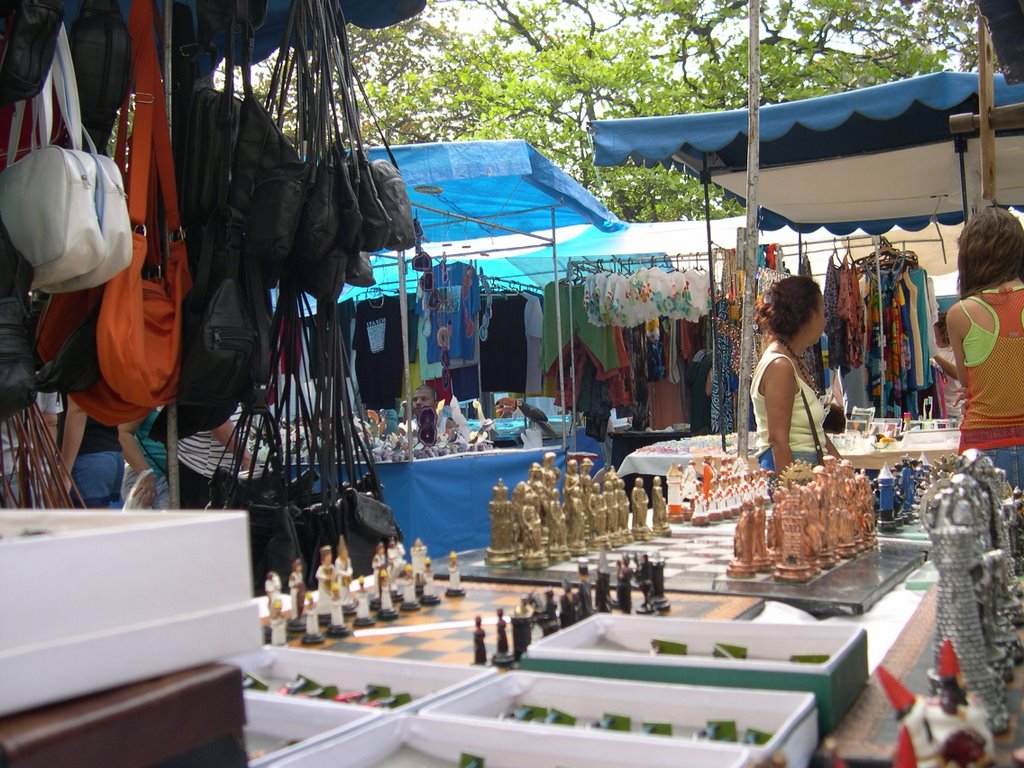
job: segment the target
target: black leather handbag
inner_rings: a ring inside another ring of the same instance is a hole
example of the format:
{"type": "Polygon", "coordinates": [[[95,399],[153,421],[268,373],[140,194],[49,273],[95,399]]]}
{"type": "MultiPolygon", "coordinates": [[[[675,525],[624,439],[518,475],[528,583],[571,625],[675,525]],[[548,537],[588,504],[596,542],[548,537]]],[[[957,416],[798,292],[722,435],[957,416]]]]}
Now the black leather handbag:
{"type": "Polygon", "coordinates": [[[118,112],[126,97],[131,84],[131,39],[117,0],[85,0],[71,30],[70,43],[79,94],[83,124],[99,151],[105,153],[118,112]]]}
{"type": "Polygon", "coordinates": [[[64,15],[63,0],[4,0],[0,5],[0,14],[10,17],[3,35],[4,52],[0,64],[0,106],[32,98],[40,92],[51,67],[57,43],[57,37],[64,15]]]}

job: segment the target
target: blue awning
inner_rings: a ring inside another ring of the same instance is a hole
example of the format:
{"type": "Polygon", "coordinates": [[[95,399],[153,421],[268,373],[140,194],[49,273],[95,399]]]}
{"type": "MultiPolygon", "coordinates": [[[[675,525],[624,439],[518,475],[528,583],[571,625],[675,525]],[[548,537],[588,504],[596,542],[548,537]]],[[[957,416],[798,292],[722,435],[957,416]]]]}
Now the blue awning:
{"type": "MultiPolygon", "coordinates": [[[[460,241],[505,234],[504,227],[523,232],[537,232],[574,224],[591,224],[604,231],[615,231],[624,225],[588,191],[524,140],[494,140],[392,146],[393,151],[413,203],[444,212],[414,208],[428,242],[460,241]],[[479,220],[468,221],[459,217],[479,220]]],[[[370,150],[371,159],[388,159],[385,149],[377,147],[370,150]]]]}
{"type": "MultiPolygon", "coordinates": [[[[938,73],[844,93],[767,106],[761,110],[760,182],[759,186],[760,228],[773,229],[786,225],[808,232],[824,226],[837,235],[858,229],[881,234],[896,225],[913,230],[927,226],[931,220],[952,224],[961,219],[959,164],[947,121],[951,114],[977,111],[977,74],[965,73],[938,73]]],[[[631,160],[639,164],[673,166],[698,175],[706,161],[711,180],[738,198],[744,194],[748,115],[745,109],[714,113],[595,121],[595,165],[617,165],[631,160]]],[[[999,202],[1008,205],[1024,204],[1024,137],[1007,135],[998,141],[999,202]]],[[[1008,85],[1001,75],[995,81],[996,104],[1024,102],[1024,85],[1008,85]]],[[[976,139],[967,146],[966,168],[970,174],[978,167],[976,139]]]]}

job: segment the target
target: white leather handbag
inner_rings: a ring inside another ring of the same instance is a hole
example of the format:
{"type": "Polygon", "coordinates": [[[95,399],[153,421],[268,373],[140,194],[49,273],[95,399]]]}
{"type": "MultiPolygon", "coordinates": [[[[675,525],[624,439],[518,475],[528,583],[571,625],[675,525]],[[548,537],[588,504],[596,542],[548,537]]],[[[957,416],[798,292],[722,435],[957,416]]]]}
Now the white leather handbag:
{"type": "MultiPolygon", "coordinates": [[[[0,213],[13,243],[35,270],[32,286],[50,293],[66,292],[99,286],[132,263],[132,239],[125,192],[120,170],[111,158],[98,154],[82,127],[76,82],[66,32],[61,28],[52,70],[44,87],[32,106],[38,124],[33,128],[32,137],[50,137],[53,117],[52,98],[55,94],[72,146],[71,150],[51,145],[35,149],[0,173],[0,213]],[[84,135],[92,151],[82,151],[80,141],[84,135]]],[[[21,110],[16,109],[10,137],[13,145],[21,134],[21,110]]],[[[14,158],[16,147],[11,145],[7,156],[14,158]]]]}

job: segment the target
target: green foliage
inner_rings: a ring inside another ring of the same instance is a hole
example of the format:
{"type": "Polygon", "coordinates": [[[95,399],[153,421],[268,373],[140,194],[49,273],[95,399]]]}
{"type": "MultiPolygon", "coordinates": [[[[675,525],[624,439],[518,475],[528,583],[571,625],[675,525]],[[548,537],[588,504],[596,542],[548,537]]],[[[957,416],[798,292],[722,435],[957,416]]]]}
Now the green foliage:
{"type": "MultiPolygon", "coordinates": [[[[747,89],[747,2],[739,0],[434,0],[418,18],[385,30],[352,30],[352,48],[373,106],[390,141],[404,143],[517,137],[530,141],[626,220],[653,221],[702,218],[703,196],[697,180],[659,168],[594,168],[587,125],[594,119],[711,111],[745,106],[747,89]]],[[[764,103],[821,95],[945,69],[969,68],[973,63],[974,4],[964,1],[921,0],[909,8],[892,0],[767,0],[762,7],[762,94],[764,103]]],[[[739,212],[736,203],[718,198],[712,201],[712,216],[739,212]]],[[[375,136],[364,113],[364,137],[375,136]]]]}

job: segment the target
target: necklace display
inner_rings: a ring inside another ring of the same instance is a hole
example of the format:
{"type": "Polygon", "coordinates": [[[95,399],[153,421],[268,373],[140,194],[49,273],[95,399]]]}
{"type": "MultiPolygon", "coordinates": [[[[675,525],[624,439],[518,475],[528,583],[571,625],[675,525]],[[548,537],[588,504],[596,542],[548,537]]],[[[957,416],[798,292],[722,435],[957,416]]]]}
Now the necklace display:
{"type": "Polygon", "coordinates": [[[786,341],[780,338],[776,340],[789,354],[797,364],[797,368],[801,377],[804,381],[813,391],[818,392],[813,374],[806,363],[803,355],[798,355],[789,345],[786,341]]]}

